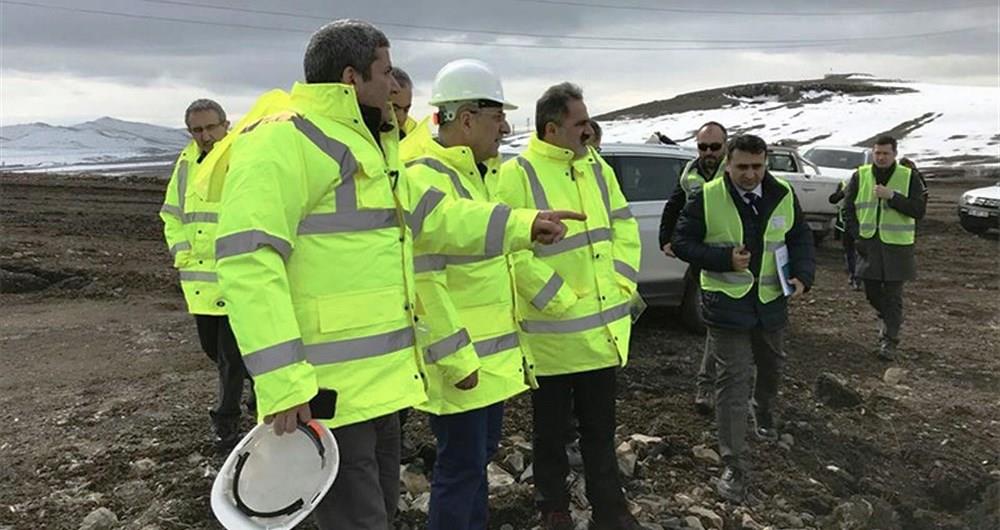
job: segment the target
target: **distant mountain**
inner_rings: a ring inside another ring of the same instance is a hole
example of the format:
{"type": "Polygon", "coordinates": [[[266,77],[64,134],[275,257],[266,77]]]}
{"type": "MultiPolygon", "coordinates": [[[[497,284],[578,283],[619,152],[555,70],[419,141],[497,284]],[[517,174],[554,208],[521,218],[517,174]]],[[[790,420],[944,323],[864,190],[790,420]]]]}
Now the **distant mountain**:
{"type": "Polygon", "coordinates": [[[55,126],[44,123],[23,124],[0,127],[0,162],[6,169],[29,168],[40,168],[81,164],[105,163],[124,160],[143,161],[173,159],[191,139],[185,130],[106,117],[70,126],[55,126]]]}
{"type": "MultiPolygon", "coordinates": [[[[711,89],[684,94],[668,99],[649,102],[596,116],[603,126],[604,142],[643,142],[657,131],[684,145],[693,147],[696,129],[706,121],[717,121],[728,127],[730,134],[749,133],[759,135],[769,142],[797,146],[802,149],[817,145],[869,145],[878,134],[889,133],[899,139],[901,155],[913,157],[919,165],[942,166],[989,166],[996,168],[1000,162],[1000,133],[997,129],[996,112],[1000,105],[1000,92],[994,87],[943,85],[879,79],[860,74],[841,74],[814,80],[765,82],[711,89]]],[[[516,137],[514,144],[524,142],[516,137]]]]}

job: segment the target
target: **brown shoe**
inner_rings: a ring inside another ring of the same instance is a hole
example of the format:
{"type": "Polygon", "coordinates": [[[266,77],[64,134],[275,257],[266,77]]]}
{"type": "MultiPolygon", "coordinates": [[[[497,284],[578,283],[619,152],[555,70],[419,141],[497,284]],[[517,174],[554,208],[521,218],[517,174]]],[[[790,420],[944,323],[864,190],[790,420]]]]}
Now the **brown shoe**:
{"type": "Polygon", "coordinates": [[[714,411],[714,402],[711,389],[697,388],[694,403],[696,411],[700,414],[706,416],[710,416],[714,411]]]}

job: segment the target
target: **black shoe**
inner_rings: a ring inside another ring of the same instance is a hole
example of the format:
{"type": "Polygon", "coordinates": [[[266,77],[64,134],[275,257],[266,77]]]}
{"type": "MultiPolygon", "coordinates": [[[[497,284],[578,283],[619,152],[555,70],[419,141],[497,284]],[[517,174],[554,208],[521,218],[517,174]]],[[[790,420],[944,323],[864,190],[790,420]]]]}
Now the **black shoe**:
{"type": "Polygon", "coordinates": [[[579,441],[578,439],[566,444],[565,449],[567,456],[568,463],[571,469],[578,470],[583,470],[583,459],[580,447],[579,441]]]}
{"type": "Polygon", "coordinates": [[[739,503],[743,502],[745,498],[746,488],[746,481],[745,472],[735,466],[727,465],[723,471],[716,488],[719,495],[730,502],[739,503]]]}
{"type": "Polygon", "coordinates": [[[543,512],[541,519],[541,526],[542,530],[575,530],[575,525],[569,512],[565,511],[551,511],[549,512],[543,512]]]}
{"type": "Polygon", "coordinates": [[[763,441],[773,443],[777,441],[779,437],[773,416],[769,409],[761,407],[752,407],[752,416],[754,431],[757,437],[763,441]]]}
{"type": "Polygon", "coordinates": [[[639,523],[634,516],[629,513],[625,513],[610,521],[594,520],[589,521],[588,530],[646,530],[646,528],[639,523]]]}
{"type": "Polygon", "coordinates": [[[880,360],[887,361],[891,361],[895,360],[896,356],[895,346],[888,340],[885,340],[881,342],[877,355],[880,360]]]}
{"type": "Polygon", "coordinates": [[[695,409],[700,415],[709,416],[714,412],[714,402],[711,389],[697,387],[694,403],[695,409]]]}
{"type": "Polygon", "coordinates": [[[226,457],[239,442],[241,438],[240,431],[240,416],[221,416],[210,410],[210,415],[212,422],[215,436],[214,443],[215,452],[219,456],[226,457]]]}

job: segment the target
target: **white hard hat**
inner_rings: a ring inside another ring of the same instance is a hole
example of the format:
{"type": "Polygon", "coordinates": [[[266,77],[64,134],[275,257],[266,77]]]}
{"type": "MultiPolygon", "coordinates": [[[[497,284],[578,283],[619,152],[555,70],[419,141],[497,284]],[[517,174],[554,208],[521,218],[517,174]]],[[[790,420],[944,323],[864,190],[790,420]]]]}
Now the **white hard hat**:
{"type": "Polygon", "coordinates": [[[269,424],[259,424],[245,436],[229,455],[215,479],[211,495],[211,507],[218,521],[229,530],[289,530],[305,519],[320,502],[335,480],[339,466],[339,453],[337,443],[329,429],[313,420],[299,426],[293,433],[277,436],[269,424]]]}
{"type": "Polygon", "coordinates": [[[432,85],[432,94],[428,104],[435,106],[441,106],[445,104],[464,101],[485,100],[501,104],[505,110],[515,110],[516,106],[504,99],[503,90],[500,78],[489,65],[481,61],[470,59],[460,59],[447,63],[437,74],[432,85]]]}

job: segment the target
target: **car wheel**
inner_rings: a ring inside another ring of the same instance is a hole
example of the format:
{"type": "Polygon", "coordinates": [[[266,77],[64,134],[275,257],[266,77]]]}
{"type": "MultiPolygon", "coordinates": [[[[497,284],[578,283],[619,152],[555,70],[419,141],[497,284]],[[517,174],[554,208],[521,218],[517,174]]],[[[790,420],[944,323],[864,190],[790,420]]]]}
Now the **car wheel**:
{"type": "Polygon", "coordinates": [[[685,279],[685,289],[684,294],[680,308],[682,322],[685,328],[696,334],[704,334],[706,331],[702,313],[701,296],[701,292],[698,275],[692,274],[690,268],[685,279]]]}

